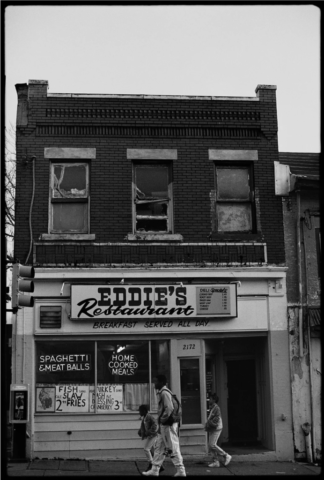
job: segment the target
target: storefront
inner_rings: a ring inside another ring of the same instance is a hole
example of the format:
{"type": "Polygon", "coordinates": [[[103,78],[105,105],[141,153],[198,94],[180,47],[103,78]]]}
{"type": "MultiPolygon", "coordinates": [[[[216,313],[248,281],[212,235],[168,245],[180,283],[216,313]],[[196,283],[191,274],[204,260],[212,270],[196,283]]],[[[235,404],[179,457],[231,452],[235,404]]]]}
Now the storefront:
{"type": "Polygon", "coordinates": [[[204,429],[209,393],[218,392],[224,420],[221,442],[258,444],[284,458],[290,457],[290,426],[279,415],[290,416],[291,402],[289,390],[283,392],[279,385],[289,381],[286,317],[285,274],[284,268],[257,268],[214,271],[199,269],[178,270],[100,269],[38,269],[36,275],[35,308],[18,312],[24,323],[16,323],[15,348],[17,352],[14,368],[15,381],[29,385],[30,399],[27,451],[32,458],[79,458],[98,459],[142,456],[142,445],[137,433],[139,426],[138,407],[144,403],[150,405],[150,411],[157,412],[154,377],[163,372],[169,380],[169,385],[181,400],[183,407],[183,420],[181,428],[181,448],[184,455],[205,454],[207,438],[204,429]]]}

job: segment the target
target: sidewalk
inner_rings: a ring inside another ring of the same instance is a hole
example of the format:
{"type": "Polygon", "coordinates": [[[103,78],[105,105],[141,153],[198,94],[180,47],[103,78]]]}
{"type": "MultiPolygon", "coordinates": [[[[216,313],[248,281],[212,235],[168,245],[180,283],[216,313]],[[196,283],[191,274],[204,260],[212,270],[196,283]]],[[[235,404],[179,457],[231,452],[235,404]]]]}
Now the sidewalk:
{"type": "MultiPolygon", "coordinates": [[[[139,476],[134,460],[109,460],[108,461],[92,460],[87,461],[81,460],[35,460],[31,462],[18,462],[10,461],[7,465],[7,476],[12,477],[68,476],[139,476]]],[[[233,461],[226,467],[222,466],[219,468],[209,468],[207,463],[211,460],[207,458],[188,459],[184,458],[184,463],[186,468],[187,476],[208,476],[241,475],[239,476],[268,475],[278,476],[283,475],[321,475],[321,466],[310,465],[306,463],[292,462],[266,461],[233,461]]],[[[160,475],[161,477],[174,476],[176,471],[170,459],[166,459],[164,463],[165,470],[160,475]]],[[[143,459],[139,459],[137,463],[141,472],[147,468],[147,462],[143,459]]]]}

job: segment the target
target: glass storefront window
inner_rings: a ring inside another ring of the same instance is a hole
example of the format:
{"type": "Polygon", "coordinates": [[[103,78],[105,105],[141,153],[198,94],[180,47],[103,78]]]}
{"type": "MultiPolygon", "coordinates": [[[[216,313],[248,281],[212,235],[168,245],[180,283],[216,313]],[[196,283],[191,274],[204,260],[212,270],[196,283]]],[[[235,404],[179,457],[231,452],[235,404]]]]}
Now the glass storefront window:
{"type": "Polygon", "coordinates": [[[138,412],[139,405],[148,404],[151,411],[157,411],[157,399],[154,387],[154,377],[159,373],[164,373],[169,380],[170,368],[169,342],[164,340],[160,341],[126,340],[111,340],[107,341],[64,341],[36,342],[36,412],[75,413],[98,413],[138,412]]]}
{"type": "Polygon", "coordinates": [[[97,405],[98,413],[106,411],[110,407],[109,402],[109,398],[106,398],[103,392],[111,386],[119,387],[121,394],[118,400],[120,407],[123,411],[138,411],[140,404],[149,404],[149,343],[146,341],[135,341],[128,340],[120,341],[98,342],[97,353],[97,377],[98,387],[102,389],[101,395],[98,392],[97,405]]]}

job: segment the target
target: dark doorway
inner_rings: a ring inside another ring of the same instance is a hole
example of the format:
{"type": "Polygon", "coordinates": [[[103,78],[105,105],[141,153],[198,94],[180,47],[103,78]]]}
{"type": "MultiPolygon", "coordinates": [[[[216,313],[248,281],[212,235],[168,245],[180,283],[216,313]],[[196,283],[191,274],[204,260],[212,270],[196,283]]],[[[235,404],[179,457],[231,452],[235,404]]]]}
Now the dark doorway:
{"type": "Polygon", "coordinates": [[[228,416],[229,438],[229,443],[242,445],[258,443],[257,405],[256,396],[256,378],[255,359],[241,359],[239,360],[226,360],[227,368],[228,396],[228,416]]]}
{"type": "Polygon", "coordinates": [[[199,359],[193,359],[189,358],[187,359],[180,359],[180,370],[181,390],[182,414],[182,424],[197,424],[201,423],[201,413],[200,390],[199,361],[199,359]]]}

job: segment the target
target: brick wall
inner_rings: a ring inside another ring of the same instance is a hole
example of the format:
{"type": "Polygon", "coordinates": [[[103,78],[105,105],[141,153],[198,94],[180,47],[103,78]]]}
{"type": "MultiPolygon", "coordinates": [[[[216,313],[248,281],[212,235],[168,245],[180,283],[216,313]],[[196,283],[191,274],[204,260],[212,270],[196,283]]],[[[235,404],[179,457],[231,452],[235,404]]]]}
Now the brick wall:
{"type": "MultiPolygon", "coordinates": [[[[213,241],[229,240],[238,242],[255,240],[267,242],[268,262],[272,264],[281,264],[285,261],[284,254],[283,226],[281,198],[274,195],[274,161],[278,160],[276,100],[275,89],[257,89],[258,101],[201,99],[103,97],[56,97],[46,96],[47,84],[30,84],[27,106],[28,124],[17,124],[17,189],[15,255],[23,262],[27,256],[30,238],[28,221],[33,182],[33,165],[22,161],[24,156],[35,156],[35,191],[32,221],[33,237],[36,242],[48,229],[49,160],[44,158],[44,148],[55,147],[96,148],[96,159],[91,161],[90,182],[91,208],[90,218],[91,232],[96,234],[96,242],[122,242],[127,234],[132,232],[132,213],[131,194],[132,162],[126,158],[126,148],[177,148],[178,158],[173,161],[174,233],[182,235],[185,242],[207,242],[212,229],[211,204],[214,188],[214,163],[208,159],[208,149],[257,149],[259,158],[255,163],[254,171],[258,210],[258,232],[253,235],[213,235],[213,241]]],[[[20,118],[27,118],[20,110],[20,118]]]]}

